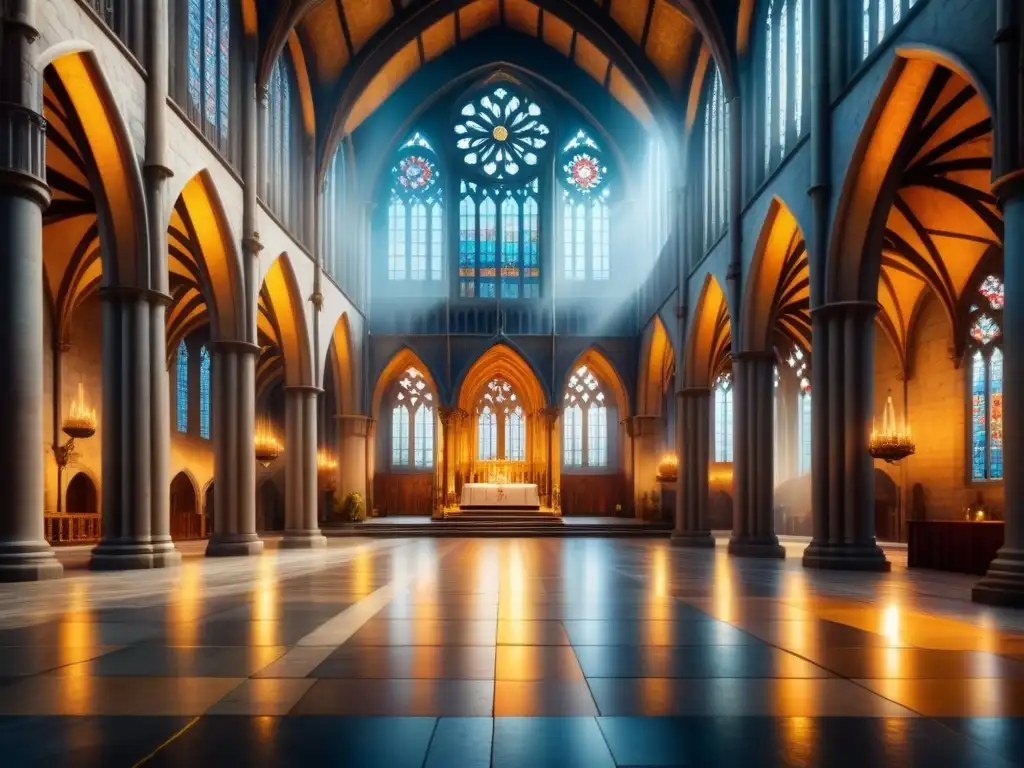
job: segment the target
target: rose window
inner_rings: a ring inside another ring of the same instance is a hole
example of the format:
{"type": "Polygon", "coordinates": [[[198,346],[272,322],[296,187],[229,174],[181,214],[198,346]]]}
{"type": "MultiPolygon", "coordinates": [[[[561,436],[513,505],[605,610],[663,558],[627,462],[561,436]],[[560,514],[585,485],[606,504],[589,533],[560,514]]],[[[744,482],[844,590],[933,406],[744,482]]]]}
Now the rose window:
{"type": "Polygon", "coordinates": [[[500,181],[520,178],[525,170],[536,166],[539,161],[538,151],[547,146],[550,130],[541,120],[541,107],[530,99],[516,95],[504,87],[498,87],[463,106],[454,129],[457,136],[456,145],[461,152],[464,163],[477,169],[484,178],[500,181]]]}

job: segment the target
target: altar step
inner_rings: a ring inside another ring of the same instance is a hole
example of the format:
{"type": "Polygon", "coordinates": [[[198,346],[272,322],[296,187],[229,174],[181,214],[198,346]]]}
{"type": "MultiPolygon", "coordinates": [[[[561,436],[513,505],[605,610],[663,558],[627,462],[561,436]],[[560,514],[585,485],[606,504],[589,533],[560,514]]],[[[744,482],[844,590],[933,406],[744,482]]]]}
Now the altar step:
{"type": "Polygon", "coordinates": [[[449,512],[441,522],[448,524],[455,522],[496,522],[521,524],[521,522],[528,521],[541,524],[562,525],[562,517],[551,512],[534,509],[497,509],[495,510],[462,510],[449,512]]]}
{"type": "Polygon", "coordinates": [[[612,518],[565,519],[547,513],[532,511],[536,515],[544,515],[547,519],[504,515],[498,518],[501,513],[485,513],[499,519],[465,519],[466,513],[458,513],[442,520],[435,520],[425,517],[412,518],[408,517],[377,518],[361,523],[322,529],[325,535],[343,537],[458,537],[475,538],[562,537],[667,538],[672,526],[612,518]]]}

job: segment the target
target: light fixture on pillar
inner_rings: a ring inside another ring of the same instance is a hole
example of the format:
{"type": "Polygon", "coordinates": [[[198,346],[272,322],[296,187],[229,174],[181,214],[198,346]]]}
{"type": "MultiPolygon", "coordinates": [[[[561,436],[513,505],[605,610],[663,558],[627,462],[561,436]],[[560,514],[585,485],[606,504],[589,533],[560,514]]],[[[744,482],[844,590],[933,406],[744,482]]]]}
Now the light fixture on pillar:
{"type": "Polygon", "coordinates": [[[318,476],[321,489],[327,491],[331,491],[335,490],[337,483],[337,474],[338,464],[329,451],[325,449],[319,449],[317,457],[317,462],[318,476]]]}
{"type": "Polygon", "coordinates": [[[76,439],[87,439],[95,434],[97,423],[96,412],[94,408],[89,408],[85,402],[84,385],[80,382],[78,388],[78,398],[71,403],[69,415],[65,419],[62,425],[62,430],[69,438],[65,445],[54,445],[54,453],[57,466],[57,513],[62,514],[62,482],[63,472],[74,453],[74,444],[76,439]]]}
{"type": "Polygon", "coordinates": [[[261,419],[256,423],[254,444],[256,460],[266,469],[279,457],[282,450],[281,444],[275,434],[269,420],[261,419]]]}
{"type": "Polygon", "coordinates": [[[678,478],[678,468],[679,464],[678,457],[674,454],[669,453],[662,456],[657,469],[657,481],[667,483],[672,482],[676,482],[678,478]]]}
{"type": "Polygon", "coordinates": [[[883,460],[889,463],[896,463],[913,454],[916,450],[916,446],[911,437],[909,428],[904,424],[903,430],[898,430],[890,389],[888,394],[883,416],[883,425],[882,432],[878,433],[873,426],[872,433],[869,444],[869,452],[873,458],[883,460]]]}

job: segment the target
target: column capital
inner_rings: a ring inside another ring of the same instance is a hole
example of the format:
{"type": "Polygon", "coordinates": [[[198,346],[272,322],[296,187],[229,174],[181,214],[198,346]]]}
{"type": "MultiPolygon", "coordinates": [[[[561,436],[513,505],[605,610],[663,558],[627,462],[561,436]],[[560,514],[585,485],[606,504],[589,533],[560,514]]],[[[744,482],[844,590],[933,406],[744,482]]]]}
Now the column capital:
{"type": "Polygon", "coordinates": [[[99,298],[103,301],[117,302],[142,300],[154,304],[162,304],[169,307],[173,300],[171,296],[160,291],[153,289],[134,286],[102,286],[98,292],[99,298]]]}
{"type": "Polygon", "coordinates": [[[250,343],[245,341],[235,340],[220,339],[211,341],[206,344],[207,349],[213,354],[246,354],[258,356],[262,353],[262,349],[259,345],[250,343]]]}

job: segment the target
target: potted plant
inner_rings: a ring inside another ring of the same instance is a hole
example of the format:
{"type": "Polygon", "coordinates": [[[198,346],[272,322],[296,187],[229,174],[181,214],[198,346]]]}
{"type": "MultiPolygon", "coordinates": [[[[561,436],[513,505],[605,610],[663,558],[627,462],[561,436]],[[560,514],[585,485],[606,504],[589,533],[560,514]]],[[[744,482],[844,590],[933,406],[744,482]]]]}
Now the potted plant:
{"type": "Polygon", "coordinates": [[[364,521],[366,517],[366,511],[364,501],[359,493],[352,492],[346,495],[342,501],[340,507],[340,516],[342,521],[356,523],[364,521]]]}

